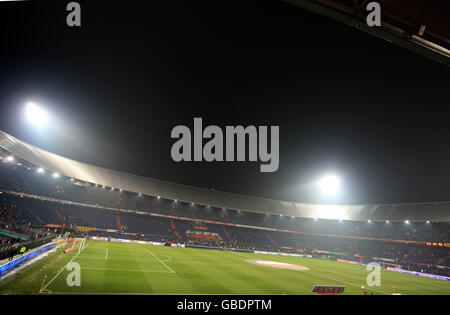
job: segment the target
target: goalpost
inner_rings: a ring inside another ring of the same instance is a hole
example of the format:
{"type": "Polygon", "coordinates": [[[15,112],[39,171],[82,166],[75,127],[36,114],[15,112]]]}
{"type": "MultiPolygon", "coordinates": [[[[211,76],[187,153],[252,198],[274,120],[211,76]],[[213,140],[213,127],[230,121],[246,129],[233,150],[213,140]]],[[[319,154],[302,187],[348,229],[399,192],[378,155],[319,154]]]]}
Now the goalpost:
{"type": "Polygon", "coordinates": [[[74,239],[70,238],[68,239],[63,240],[63,244],[61,246],[67,245],[65,244],[68,242],[70,242],[70,247],[64,250],[64,253],[68,253],[72,251],[77,243],[78,242],[80,242],[78,246],[78,253],[85,248],[86,238],[76,238],[74,239]]]}

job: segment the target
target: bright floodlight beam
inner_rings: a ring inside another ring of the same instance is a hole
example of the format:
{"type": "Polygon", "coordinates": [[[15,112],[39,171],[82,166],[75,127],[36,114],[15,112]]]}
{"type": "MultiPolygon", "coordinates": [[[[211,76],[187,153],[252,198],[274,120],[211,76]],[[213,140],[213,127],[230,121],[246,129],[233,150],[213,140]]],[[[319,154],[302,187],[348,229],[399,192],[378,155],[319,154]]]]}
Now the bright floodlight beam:
{"type": "Polygon", "coordinates": [[[47,119],[47,115],[44,110],[43,110],[35,104],[31,102],[29,103],[28,103],[25,110],[26,112],[26,119],[33,125],[37,127],[40,127],[45,124],[45,123],[47,119]]]}
{"type": "Polygon", "coordinates": [[[324,177],[319,181],[319,184],[323,193],[327,195],[335,195],[339,190],[340,182],[338,177],[334,175],[328,175],[324,177]]]}

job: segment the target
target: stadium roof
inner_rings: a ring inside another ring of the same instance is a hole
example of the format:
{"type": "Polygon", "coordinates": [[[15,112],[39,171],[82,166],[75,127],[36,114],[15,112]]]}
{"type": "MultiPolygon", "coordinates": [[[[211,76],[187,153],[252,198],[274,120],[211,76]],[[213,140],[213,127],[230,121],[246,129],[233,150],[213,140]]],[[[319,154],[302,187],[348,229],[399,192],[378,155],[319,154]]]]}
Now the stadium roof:
{"type": "Polygon", "coordinates": [[[301,203],[268,199],[216,191],[163,181],[125,173],[80,162],[56,155],[26,143],[6,133],[0,131],[0,147],[17,157],[34,165],[59,174],[82,181],[146,195],[202,205],[230,209],[277,215],[327,219],[389,221],[393,222],[406,220],[418,222],[430,221],[435,222],[450,222],[450,202],[444,202],[413,204],[348,205],[325,205],[301,203]]]}
{"type": "Polygon", "coordinates": [[[450,0],[378,0],[381,8],[381,27],[369,27],[366,22],[366,18],[369,12],[365,9],[371,0],[282,0],[294,5],[335,20],[361,30],[431,59],[449,66],[450,62],[450,21],[448,14],[450,7],[450,0]]]}

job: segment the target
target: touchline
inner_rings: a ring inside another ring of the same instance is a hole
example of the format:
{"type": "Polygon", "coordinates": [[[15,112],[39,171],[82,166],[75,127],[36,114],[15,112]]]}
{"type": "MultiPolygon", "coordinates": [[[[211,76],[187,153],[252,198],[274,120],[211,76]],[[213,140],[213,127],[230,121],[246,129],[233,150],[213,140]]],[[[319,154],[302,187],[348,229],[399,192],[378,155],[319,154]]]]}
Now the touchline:
{"type": "Polygon", "coordinates": [[[260,172],[274,172],[278,170],[279,164],[279,126],[270,126],[270,152],[268,152],[268,126],[249,126],[245,128],[242,126],[226,126],[225,131],[225,149],[224,146],[224,133],[219,126],[211,125],[203,129],[202,118],[194,118],[194,130],[192,135],[189,127],[183,125],[179,125],[173,128],[171,134],[171,139],[179,139],[172,145],[171,152],[172,159],[176,162],[185,161],[205,161],[209,162],[218,161],[246,161],[247,152],[246,149],[246,139],[248,136],[248,161],[259,161],[267,163],[260,165],[260,172]],[[203,139],[209,139],[204,145],[203,139]],[[193,139],[193,151],[192,148],[192,137],[193,139]]]}

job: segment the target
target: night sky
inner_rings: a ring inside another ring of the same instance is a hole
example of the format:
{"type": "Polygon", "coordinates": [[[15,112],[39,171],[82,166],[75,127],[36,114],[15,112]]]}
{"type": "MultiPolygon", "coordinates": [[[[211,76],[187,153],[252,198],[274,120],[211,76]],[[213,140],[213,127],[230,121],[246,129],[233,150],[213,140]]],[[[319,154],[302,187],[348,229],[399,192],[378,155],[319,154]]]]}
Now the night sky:
{"type": "Polygon", "coordinates": [[[369,203],[415,202],[450,200],[450,125],[447,111],[450,81],[447,67],[348,26],[276,0],[180,1],[79,1],[82,9],[82,28],[69,28],[65,23],[67,1],[0,2],[0,129],[39,147],[75,160],[158,179],[223,191],[286,200],[310,202],[369,203]],[[170,138],[172,128],[180,124],[193,128],[193,117],[202,117],[204,125],[280,126],[280,167],[276,173],[259,173],[260,162],[173,162],[169,152],[175,140],[170,138]],[[38,131],[24,122],[23,111],[27,101],[34,101],[52,114],[55,123],[38,131]],[[325,200],[311,183],[330,171],[339,174],[343,183],[342,192],[332,200],[325,200]]]}

